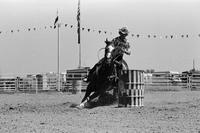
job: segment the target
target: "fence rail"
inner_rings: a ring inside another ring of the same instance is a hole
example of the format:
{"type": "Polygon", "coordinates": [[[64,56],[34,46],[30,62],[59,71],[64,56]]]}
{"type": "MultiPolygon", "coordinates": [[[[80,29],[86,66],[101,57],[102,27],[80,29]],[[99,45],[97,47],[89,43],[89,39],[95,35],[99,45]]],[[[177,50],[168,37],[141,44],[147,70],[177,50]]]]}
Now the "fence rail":
{"type": "Polygon", "coordinates": [[[187,88],[189,90],[200,90],[200,74],[192,74],[188,75],[184,74],[181,74],[174,77],[170,75],[166,75],[156,76],[152,75],[151,82],[147,81],[145,83],[146,88],[151,87],[159,87],[160,85],[160,89],[168,87],[180,87],[184,89],[187,88]]]}
{"type": "MultiPolygon", "coordinates": [[[[179,88],[191,90],[200,90],[200,74],[195,74],[187,75],[181,74],[174,78],[174,77],[164,75],[160,76],[152,76],[151,79],[145,80],[144,79],[144,83],[145,89],[152,88],[158,88],[159,90],[173,88],[179,88]]],[[[0,78],[0,92],[33,92],[38,93],[36,92],[51,91],[57,91],[57,84],[58,80],[51,80],[43,82],[40,80],[34,79],[23,79],[18,77],[16,78],[0,78]]],[[[61,91],[71,92],[74,93],[81,92],[86,90],[88,84],[79,79],[79,80],[72,79],[64,81],[65,80],[60,80],[61,87],[61,91]]]]}

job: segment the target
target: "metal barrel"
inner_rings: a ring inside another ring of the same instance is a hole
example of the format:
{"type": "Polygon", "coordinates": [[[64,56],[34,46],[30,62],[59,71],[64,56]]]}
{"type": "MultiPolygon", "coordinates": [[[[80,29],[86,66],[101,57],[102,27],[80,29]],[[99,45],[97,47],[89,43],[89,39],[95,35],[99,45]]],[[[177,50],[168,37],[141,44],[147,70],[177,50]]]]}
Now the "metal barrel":
{"type": "Polygon", "coordinates": [[[143,104],[144,98],[144,71],[142,70],[123,70],[122,74],[119,79],[118,86],[118,106],[121,107],[139,107],[144,106],[144,102],[143,104]]]}
{"type": "Polygon", "coordinates": [[[76,92],[81,92],[82,88],[82,82],[84,81],[80,80],[73,80],[72,85],[72,90],[74,90],[76,92]]]}

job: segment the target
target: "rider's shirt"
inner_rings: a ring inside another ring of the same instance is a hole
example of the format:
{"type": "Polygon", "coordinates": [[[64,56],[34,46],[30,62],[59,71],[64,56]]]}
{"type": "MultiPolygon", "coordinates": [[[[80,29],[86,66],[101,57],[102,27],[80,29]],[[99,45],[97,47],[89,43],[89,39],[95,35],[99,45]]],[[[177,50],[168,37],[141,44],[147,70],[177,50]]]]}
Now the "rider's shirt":
{"type": "MultiPolygon", "coordinates": [[[[120,46],[119,47],[126,51],[128,51],[129,47],[130,49],[129,41],[128,43],[126,38],[121,39],[123,38],[119,38],[121,37],[119,36],[115,38],[111,41],[114,45],[114,47],[120,46]]],[[[122,55],[121,56],[120,61],[123,57],[123,54],[122,53],[118,53],[122,55]]]]}

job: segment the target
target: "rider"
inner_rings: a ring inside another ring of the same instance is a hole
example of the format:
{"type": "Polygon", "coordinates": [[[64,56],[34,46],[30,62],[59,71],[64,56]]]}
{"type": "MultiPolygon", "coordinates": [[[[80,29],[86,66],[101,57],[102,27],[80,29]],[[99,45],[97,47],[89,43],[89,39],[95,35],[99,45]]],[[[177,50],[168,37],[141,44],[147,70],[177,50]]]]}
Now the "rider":
{"type": "Polygon", "coordinates": [[[126,38],[128,36],[129,32],[126,27],[121,27],[123,28],[119,29],[119,35],[121,35],[115,38],[111,41],[114,45],[115,48],[118,47],[120,48],[122,52],[119,51],[118,55],[119,55],[117,59],[115,60],[119,62],[118,66],[117,64],[117,69],[118,73],[117,71],[118,76],[119,76],[123,66],[122,65],[123,55],[124,53],[128,55],[132,54],[131,53],[129,50],[130,46],[129,43],[126,38]]]}
{"type": "MultiPolygon", "coordinates": [[[[130,55],[131,54],[129,50],[130,46],[129,43],[126,38],[128,36],[129,32],[127,28],[125,27],[121,27],[123,28],[120,28],[118,32],[119,34],[119,36],[115,38],[110,42],[113,43],[115,48],[117,47],[121,48],[121,49],[123,52],[118,53],[119,55],[117,59],[116,59],[119,63],[119,65],[117,65],[117,73],[119,77],[119,74],[122,69],[122,65],[123,53],[128,54],[126,55],[130,55]]],[[[98,67],[102,64],[103,60],[103,59],[101,60],[96,64],[95,65],[90,71],[87,78],[84,79],[84,81],[89,82],[93,79],[94,72],[97,71],[98,67]]]]}

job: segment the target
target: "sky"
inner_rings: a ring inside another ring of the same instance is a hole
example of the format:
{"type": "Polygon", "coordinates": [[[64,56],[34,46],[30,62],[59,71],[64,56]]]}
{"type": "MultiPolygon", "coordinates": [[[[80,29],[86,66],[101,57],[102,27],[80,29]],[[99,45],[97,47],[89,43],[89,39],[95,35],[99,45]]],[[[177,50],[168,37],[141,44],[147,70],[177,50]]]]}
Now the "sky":
{"type": "MultiPolygon", "coordinates": [[[[81,56],[82,66],[92,67],[103,55],[103,51],[98,52],[99,49],[105,46],[104,42],[107,37],[110,40],[118,35],[118,29],[122,27],[126,26],[131,33],[127,38],[131,46],[131,56],[124,55],[124,58],[127,62],[130,69],[138,69],[140,70],[153,69],[157,71],[176,71],[180,72],[192,69],[194,59],[196,69],[200,68],[200,17],[200,0],[81,0],[81,27],[89,28],[96,31],[87,32],[87,30],[81,31],[81,56]],[[111,34],[99,34],[98,30],[113,32],[111,34]],[[184,35],[188,34],[189,38],[181,37],[182,33],[184,35]],[[139,38],[130,36],[133,34],[135,35],[140,34],[139,38]],[[170,35],[174,35],[172,39],[169,38],[170,35]],[[156,34],[156,38],[151,37],[156,34]],[[151,34],[150,38],[146,37],[151,34]],[[168,38],[164,38],[167,34],[168,38]]],[[[76,17],[78,0],[0,0],[0,31],[3,31],[0,35],[0,75],[12,74],[16,75],[34,73],[57,72],[57,30],[49,28],[44,29],[44,26],[53,25],[56,15],[57,9],[59,14],[59,22],[61,23],[60,34],[60,71],[64,72],[68,69],[78,68],[79,59],[79,46],[77,43],[77,31],[76,27],[77,23],[76,17]],[[65,27],[64,24],[73,25],[73,28],[65,27]],[[31,27],[31,31],[26,30],[31,27]],[[21,32],[16,32],[18,28],[21,32]],[[33,31],[34,26],[37,30],[33,31]]]]}

